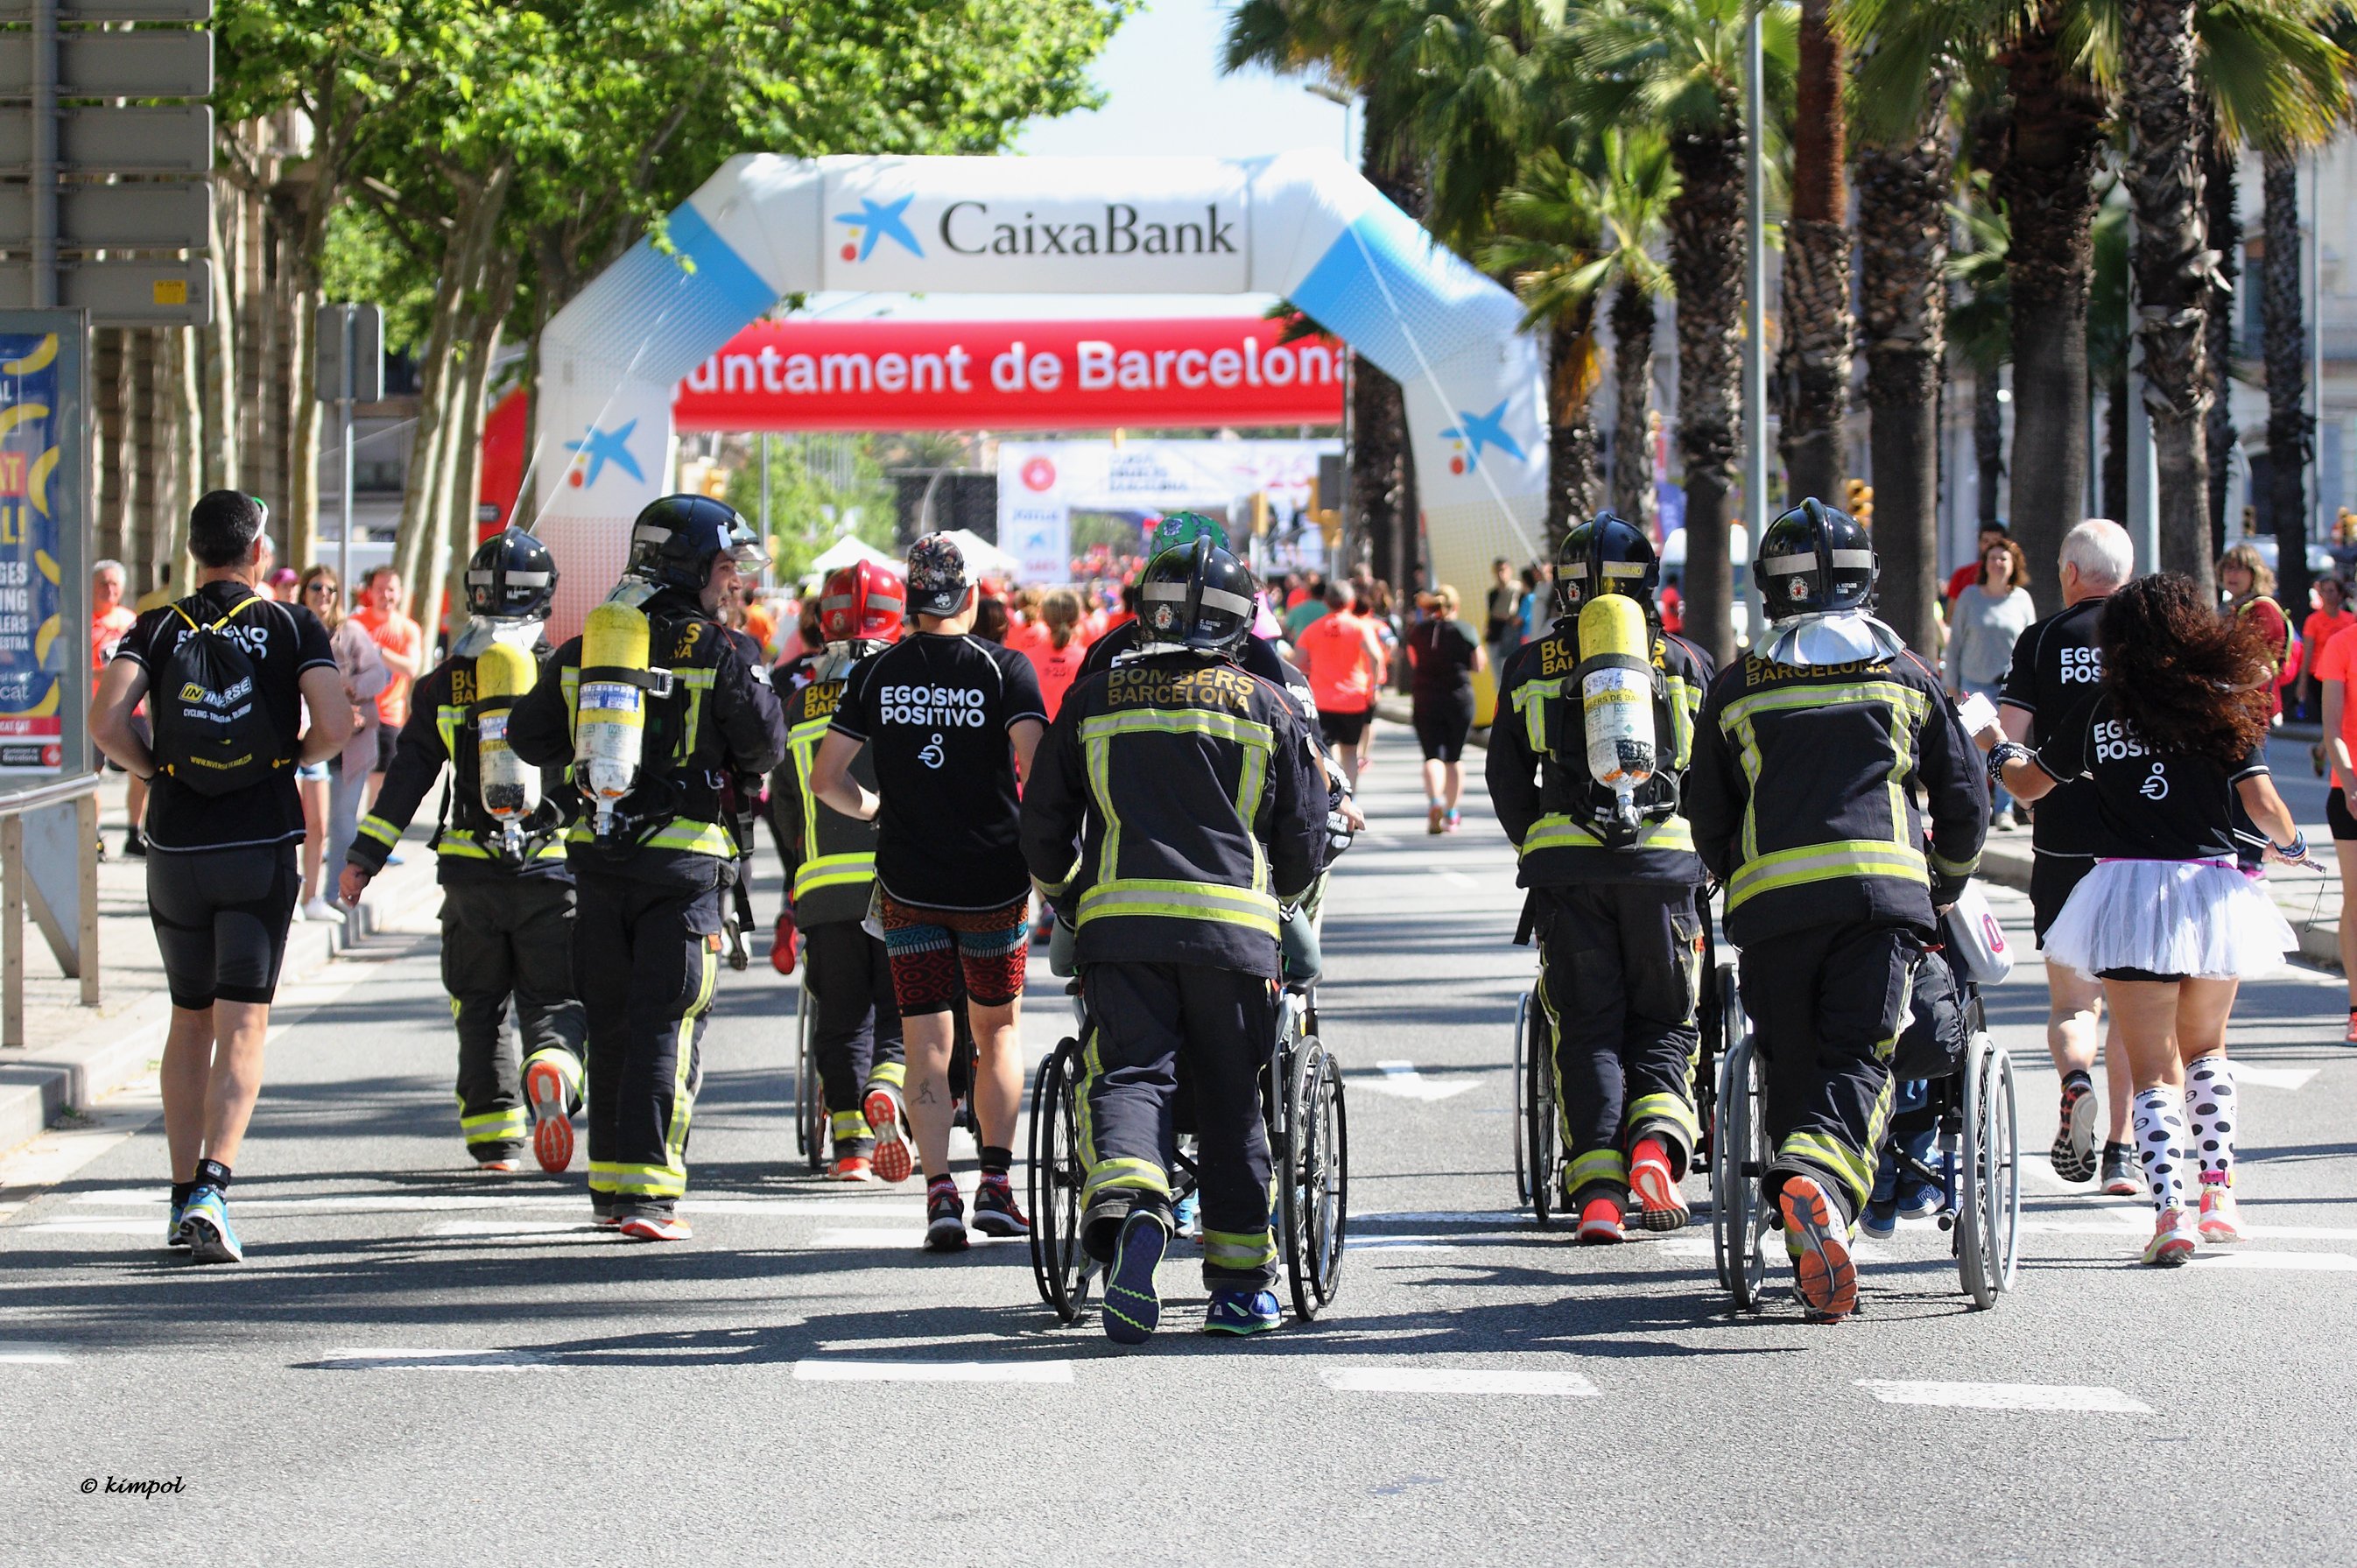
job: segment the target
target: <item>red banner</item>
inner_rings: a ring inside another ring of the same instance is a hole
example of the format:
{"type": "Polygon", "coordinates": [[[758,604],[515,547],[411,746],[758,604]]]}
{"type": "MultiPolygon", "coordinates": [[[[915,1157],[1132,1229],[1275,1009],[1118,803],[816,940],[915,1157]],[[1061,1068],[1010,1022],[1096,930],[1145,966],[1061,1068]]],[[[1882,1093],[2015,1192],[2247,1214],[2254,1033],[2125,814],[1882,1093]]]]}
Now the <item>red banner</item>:
{"type": "Polygon", "coordinates": [[[1339,423],[1342,415],[1343,349],[1325,336],[1283,344],[1280,323],[1254,317],[1159,317],[1137,319],[984,321],[860,320],[764,322],[749,326],[679,384],[673,406],[676,427],[692,432],[962,430],[1018,431],[1339,423]]]}

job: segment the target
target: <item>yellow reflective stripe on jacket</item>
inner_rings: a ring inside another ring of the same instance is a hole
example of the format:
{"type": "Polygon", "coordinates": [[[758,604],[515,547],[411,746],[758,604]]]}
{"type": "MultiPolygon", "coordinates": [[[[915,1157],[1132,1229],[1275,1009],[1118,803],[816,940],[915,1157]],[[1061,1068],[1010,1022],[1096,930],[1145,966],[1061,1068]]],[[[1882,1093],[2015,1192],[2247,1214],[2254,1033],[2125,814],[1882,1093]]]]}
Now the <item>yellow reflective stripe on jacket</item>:
{"type": "Polygon", "coordinates": [[[463,706],[444,704],[437,707],[436,714],[436,728],[447,757],[455,764],[458,755],[458,736],[465,726],[468,710],[463,706]]]}
{"type": "MultiPolygon", "coordinates": [[[[1567,848],[1606,848],[1598,837],[1568,815],[1557,813],[1542,816],[1526,834],[1521,852],[1525,855],[1543,850],[1567,848]]],[[[1683,816],[1674,816],[1644,825],[1635,842],[1621,848],[1641,849],[1693,850],[1694,844],[1690,822],[1683,816]]]]}
{"type": "Polygon", "coordinates": [[[1727,913],[1731,913],[1750,897],[1783,887],[1850,877],[1880,875],[1905,879],[1923,886],[1928,880],[1925,858],[1921,851],[1883,840],[1849,840],[1799,847],[1748,861],[1737,868],[1728,884],[1727,913]]]}
{"type": "Polygon", "coordinates": [[[1201,920],[1248,927],[1275,937],[1278,931],[1277,901],[1264,892],[1216,885],[1162,879],[1127,878],[1097,884],[1082,896],[1077,923],[1083,927],[1092,919],[1123,916],[1146,916],[1201,920]]]}
{"type": "MultiPolygon", "coordinates": [[[[1911,740],[1930,713],[1930,695],[1899,681],[1868,681],[1831,685],[1799,685],[1751,694],[1729,704],[1722,714],[1722,728],[1737,739],[1738,757],[1747,783],[1740,859],[1746,863],[1730,882],[1730,889],[1741,884],[1752,863],[1760,860],[1758,843],[1757,785],[1762,763],[1753,718],[1762,712],[1879,703],[1898,711],[1901,721],[1893,725],[1893,757],[1888,781],[1892,836],[1886,847],[1915,857],[1917,879],[1928,881],[1918,848],[1908,842],[1909,822],[1904,779],[1912,767],[1911,740]]],[[[1838,849],[1842,841],[1828,844],[1779,852],[1771,860],[1838,849]]]]}
{"type": "Polygon", "coordinates": [[[401,835],[400,830],[384,818],[371,813],[361,820],[356,831],[358,836],[367,838],[390,847],[396,844],[401,835]]]}
{"type": "Polygon", "coordinates": [[[1690,764],[1696,722],[1705,696],[1705,692],[1676,674],[1664,676],[1673,731],[1673,753],[1677,769],[1683,770],[1690,764]]]}
{"type": "MultiPolygon", "coordinates": [[[[438,854],[450,858],[492,860],[500,858],[472,836],[454,829],[445,828],[441,832],[436,847],[438,854]]],[[[527,859],[563,859],[565,854],[562,839],[552,836],[527,859]]]]}
{"type": "Polygon", "coordinates": [[[871,853],[854,853],[818,856],[802,863],[797,866],[791,897],[799,900],[811,892],[823,888],[873,880],[876,856],[871,853]]]}
{"type": "Polygon", "coordinates": [[[1256,1233],[1227,1232],[1206,1228],[1200,1232],[1206,1263],[1211,1267],[1238,1272],[1264,1269],[1275,1262],[1278,1254],[1272,1232],[1265,1227],[1256,1233]]]}
{"type": "Polygon", "coordinates": [[[467,1144],[500,1143],[519,1140],[528,1135],[530,1130],[529,1118],[524,1111],[518,1109],[460,1117],[463,1139],[467,1144]]]}
{"type": "Polygon", "coordinates": [[[1934,847],[1930,855],[1930,863],[1932,868],[1944,876],[1953,879],[1963,879],[1972,875],[1977,871],[1981,857],[1978,851],[1964,861],[1953,861],[1940,854],[1934,847]]]}
{"type": "Polygon", "coordinates": [[[1542,703],[1550,700],[1559,700],[1563,694],[1564,680],[1559,677],[1553,680],[1531,681],[1516,688],[1512,695],[1515,710],[1523,716],[1529,746],[1534,756],[1545,755],[1546,749],[1542,703]]]}

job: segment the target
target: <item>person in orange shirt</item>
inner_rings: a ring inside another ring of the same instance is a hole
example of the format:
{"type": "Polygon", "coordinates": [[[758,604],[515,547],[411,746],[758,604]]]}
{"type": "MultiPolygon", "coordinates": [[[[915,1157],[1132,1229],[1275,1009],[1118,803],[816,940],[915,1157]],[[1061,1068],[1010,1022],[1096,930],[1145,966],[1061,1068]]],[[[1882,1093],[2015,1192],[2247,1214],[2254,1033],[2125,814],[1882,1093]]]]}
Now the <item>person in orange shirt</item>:
{"type": "MultiPolygon", "coordinates": [[[[2321,677],[2317,673],[2324,649],[2342,630],[2357,623],[2357,616],[2348,609],[2349,585],[2337,576],[2328,575],[2316,579],[2311,596],[2317,607],[2310,611],[2302,623],[2303,660],[2301,680],[2303,712],[2318,714],[2321,677]]],[[[2323,772],[2321,746],[2317,750],[2318,771],[2323,772]]]]}
{"type": "MultiPolygon", "coordinates": [[[[1059,589],[1046,596],[1039,606],[1042,623],[1035,636],[1026,639],[1019,647],[1038,672],[1044,705],[1051,724],[1065,694],[1081,671],[1090,642],[1079,631],[1082,606],[1076,591],[1059,589]]],[[[1010,633],[1007,646],[1017,647],[1017,639],[1010,633]]]]}
{"type": "Polygon", "coordinates": [[[1348,580],[1337,576],[1328,583],[1325,598],[1328,613],[1308,626],[1296,641],[1291,660],[1308,674],[1323,736],[1342,759],[1350,785],[1355,790],[1361,768],[1360,745],[1372,721],[1375,696],[1385,678],[1386,660],[1372,622],[1353,610],[1355,594],[1348,580]]]}
{"type": "Polygon", "coordinates": [[[423,635],[418,623],[403,613],[404,584],[390,565],[380,565],[368,572],[362,586],[362,607],[349,617],[366,630],[378,648],[392,678],[376,701],[381,722],[378,733],[378,750],[370,776],[369,804],[371,809],[408,715],[411,690],[423,660],[423,635]]]}

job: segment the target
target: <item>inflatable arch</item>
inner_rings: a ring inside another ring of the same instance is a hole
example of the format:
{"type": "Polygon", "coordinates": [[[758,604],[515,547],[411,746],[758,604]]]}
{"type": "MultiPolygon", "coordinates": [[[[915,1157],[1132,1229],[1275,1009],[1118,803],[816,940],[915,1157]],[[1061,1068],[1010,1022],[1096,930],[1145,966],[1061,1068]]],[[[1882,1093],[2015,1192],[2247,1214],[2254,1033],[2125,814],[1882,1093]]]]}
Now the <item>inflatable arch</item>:
{"type": "MultiPolygon", "coordinates": [[[[1448,252],[1336,156],[1301,151],[1264,158],[736,157],[668,219],[668,255],[643,240],[550,321],[541,341],[540,401],[533,467],[543,499],[538,526],[563,570],[554,628],[569,634],[611,587],[627,555],[628,522],[665,481],[674,384],[786,294],[821,290],[1117,294],[1267,292],[1283,295],[1403,383],[1431,558],[1438,576],[1477,595],[1495,556],[1531,560],[1541,548],[1548,456],[1540,344],[1516,330],[1522,309],[1511,294],[1448,252]]],[[[1080,371],[1045,355],[1028,363],[861,363],[859,373],[1057,380],[1080,371]]],[[[1257,370],[1214,358],[1193,374],[1240,376],[1257,370]]]]}

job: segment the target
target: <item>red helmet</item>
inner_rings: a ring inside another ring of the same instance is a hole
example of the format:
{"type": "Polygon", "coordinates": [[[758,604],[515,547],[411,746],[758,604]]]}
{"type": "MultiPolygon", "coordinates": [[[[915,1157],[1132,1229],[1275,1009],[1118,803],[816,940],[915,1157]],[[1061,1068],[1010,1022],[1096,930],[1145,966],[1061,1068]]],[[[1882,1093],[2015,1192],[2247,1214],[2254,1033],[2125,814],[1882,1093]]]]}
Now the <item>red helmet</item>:
{"type": "Polygon", "coordinates": [[[827,642],[896,640],[903,630],[906,599],[905,581],[900,572],[888,563],[863,561],[831,573],[823,585],[818,605],[821,633],[827,642]]]}

